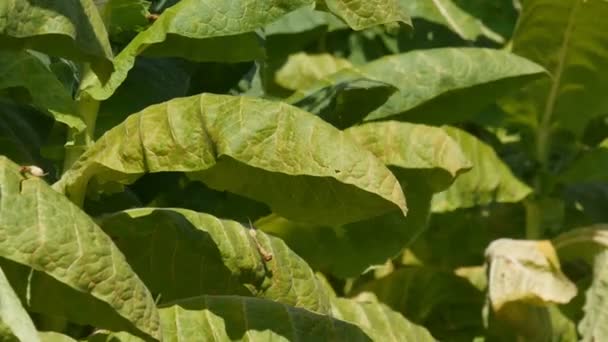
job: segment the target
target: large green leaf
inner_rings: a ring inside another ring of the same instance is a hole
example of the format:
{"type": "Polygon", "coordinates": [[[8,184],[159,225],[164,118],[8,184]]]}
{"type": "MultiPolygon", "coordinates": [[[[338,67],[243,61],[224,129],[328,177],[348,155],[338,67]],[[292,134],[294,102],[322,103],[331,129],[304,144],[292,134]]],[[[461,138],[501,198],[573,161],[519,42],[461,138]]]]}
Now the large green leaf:
{"type": "Polygon", "coordinates": [[[411,341],[422,342],[435,340],[425,328],[412,323],[396,312],[391,310],[389,307],[381,303],[373,302],[362,302],[341,298],[334,298],[332,301],[332,317],[348,322],[352,323],[359,327],[374,341],[411,341]]]}
{"type": "Polygon", "coordinates": [[[93,324],[97,326],[144,333],[154,337],[160,335],[158,318],[152,296],[125,260],[123,255],[91,219],[60,194],[53,190],[41,179],[34,177],[25,180],[19,167],[4,157],[0,157],[0,237],[0,256],[11,262],[3,262],[2,266],[16,291],[27,300],[27,304],[32,310],[65,317],[72,321],[93,324]]]}
{"type": "Polygon", "coordinates": [[[84,129],[85,125],[81,117],[76,114],[76,107],[69,92],[55,76],[42,62],[32,55],[25,51],[0,50],[0,89],[20,87],[25,88],[31,98],[31,102],[42,110],[49,110],[56,120],[76,129],[80,130],[84,129]]]}
{"type": "Polygon", "coordinates": [[[395,271],[384,277],[366,283],[354,289],[353,293],[364,299],[370,291],[380,301],[389,305],[392,309],[402,313],[406,318],[418,324],[424,324],[439,340],[448,340],[457,336],[466,336],[473,337],[479,334],[483,328],[481,316],[481,311],[484,301],[484,295],[465,280],[449,272],[439,271],[425,267],[406,267],[395,271]]]}
{"type": "Polygon", "coordinates": [[[372,111],[385,103],[388,99],[397,89],[389,84],[371,79],[355,69],[344,69],[318,80],[311,85],[297,91],[285,101],[317,115],[337,128],[344,129],[362,121],[372,111]]]}
{"type": "Polygon", "coordinates": [[[604,33],[608,28],[608,21],[603,19],[608,13],[608,2],[604,1],[565,0],[561,1],[541,0],[525,0],[513,40],[512,51],[545,67],[551,74],[552,78],[543,78],[524,88],[517,94],[504,103],[504,108],[514,116],[516,120],[528,124],[534,128],[539,128],[544,136],[539,136],[539,149],[546,149],[546,141],[549,129],[558,128],[580,134],[589,120],[608,111],[608,99],[604,92],[608,85],[608,79],[604,76],[608,71],[608,38],[604,33]]]}
{"type": "Polygon", "coordinates": [[[438,48],[440,49],[420,50],[381,58],[361,67],[362,72],[372,78],[394,85],[400,90],[392,96],[387,103],[370,114],[367,119],[372,120],[391,118],[408,121],[437,124],[459,122],[471,117],[503,95],[520,87],[544,74],[544,70],[539,66],[523,58],[505,51],[479,48],[438,48]]]}
{"type": "Polygon", "coordinates": [[[461,176],[445,191],[434,196],[432,208],[433,212],[444,212],[462,208],[467,208],[497,202],[503,203],[508,202],[518,202],[530,194],[532,190],[514,176],[508,167],[496,154],[493,148],[467,132],[451,127],[444,127],[444,129],[452,138],[458,142],[467,159],[471,161],[473,166],[472,170],[461,176]]]}
{"type": "Polygon", "coordinates": [[[113,69],[112,62],[112,52],[104,25],[92,0],[45,1],[41,0],[4,0],[0,5],[0,45],[7,47],[35,49],[49,54],[91,63],[91,67],[102,80],[107,79],[113,69]]]}
{"type": "Polygon", "coordinates": [[[351,68],[352,64],[348,60],[325,53],[315,55],[303,53],[298,53],[290,56],[284,65],[275,73],[275,79],[277,83],[287,89],[296,90],[310,87],[316,81],[344,69],[351,68]]]}
{"type": "Polygon", "coordinates": [[[552,244],[548,241],[535,241],[500,239],[491,243],[485,251],[489,266],[489,297],[493,310],[500,311],[507,303],[521,301],[528,303],[541,305],[549,303],[567,303],[577,294],[577,287],[561,272],[558,258],[552,244]]]}
{"type": "Polygon", "coordinates": [[[371,265],[383,263],[413,241],[425,228],[429,212],[430,200],[433,193],[445,189],[459,173],[471,166],[457,144],[440,128],[396,122],[381,122],[366,124],[348,129],[346,133],[367,149],[373,153],[389,167],[397,177],[402,187],[407,190],[410,205],[408,217],[404,217],[398,211],[365,220],[344,225],[336,226],[302,224],[273,215],[255,222],[262,230],[282,238],[292,248],[315,268],[332,273],[340,277],[349,277],[356,276],[371,265]]]}
{"type": "Polygon", "coordinates": [[[144,54],[152,56],[170,56],[181,57],[197,61],[237,62],[257,59],[263,57],[264,51],[257,34],[253,31],[271,23],[284,14],[307,5],[311,5],[312,0],[296,0],[292,1],[272,0],[249,0],[234,2],[228,2],[213,0],[183,0],[164,11],[150,27],[136,36],[115,58],[116,71],[107,84],[102,85],[93,77],[84,81],[83,88],[95,99],[104,100],[111,96],[116,89],[125,79],[134,62],[137,55],[144,54]]]}
{"type": "Polygon", "coordinates": [[[261,232],[256,233],[258,243],[250,234],[250,229],[235,221],[221,220],[209,215],[181,209],[158,209],[146,208],[125,211],[104,218],[101,223],[102,228],[110,235],[126,256],[129,263],[140,276],[151,291],[160,295],[160,301],[165,302],[206,294],[239,295],[258,296],[319,312],[329,312],[328,294],[321,290],[313,272],[305,262],[288,248],[280,239],[269,237],[261,232]],[[264,262],[262,253],[271,253],[272,260],[264,262]],[[263,252],[257,249],[256,243],[262,244],[263,252]]]}
{"type": "Polygon", "coordinates": [[[496,42],[501,43],[505,40],[502,37],[487,27],[478,19],[464,11],[450,0],[436,0],[424,1],[400,0],[401,5],[411,17],[424,19],[428,21],[446,26],[457,34],[463,39],[472,41],[484,36],[496,42]]]}
{"type": "Polygon", "coordinates": [[[400,22],[411,26],[411,21],[407,14],[400,5],[398,0],[320,0],[331,12],[342,19],[352,28],[356,30],[362,30],[366,28],[382,24],[387,24],[400,22]]]}
{"type": "Polygon", "coordinates": [[[40,341],[38,334],[34,325],[8,281],[2,269],[0,269],[0,340],[5,341],[30,341],[35,342],[40,341]]]}
{"type": "Polygon", "coordinates": [[[406,213],[405,200],[398,182],[386,167],[369,152],[360,147],[344,134],[315,116],[283,103],[244,97],[205,94],[197,96],[182,98],[149,107],[141,112],[130,116],[126,121],[101,137],[62,178],[55,186],[80,204],[87,184],[92,178],[98,183],[116,182],[130,183],[146,172],[183,171],[214,189],[230,191],[268,204],[273,211],[291,219],[322,224],[342,224],[367,218],[398,209],[406,213]]]}

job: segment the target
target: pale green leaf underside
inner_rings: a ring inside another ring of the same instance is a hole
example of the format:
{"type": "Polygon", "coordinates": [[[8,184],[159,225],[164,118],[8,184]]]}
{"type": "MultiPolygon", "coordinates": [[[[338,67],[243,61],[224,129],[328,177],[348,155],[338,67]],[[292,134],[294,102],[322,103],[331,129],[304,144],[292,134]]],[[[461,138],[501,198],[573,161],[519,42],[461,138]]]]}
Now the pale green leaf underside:
{"type": "Polygon", "coordinates": [[[361,67],[361,71],[370,78],[391,84],[399,89],[384,105],[369,114],[366,120],[394,119],[424,123],[443,124],[462,121],[473,116],[486,106],[492,103],[499,97],[544,74],[543,68],[523,58],[505,51],[480,48],[438,48],[440,49],[421,50],[380,58],[361,67]]]}
{"type": "Polygon", "coordinates": [[[21,304],[20,300],[12,288],[1,268],[0,271],[0,325],[5,327],[0,329],[0,340],[5,341],[9,341],[10,337],[14,337],[16,341],[28,341],[35,342],[40,341],[35,327],[28,314],[21,304]]]}
{"type": "Polygon", "coordinates": [[[391,310],[389,307],[381,303],[369,302],[359,302],[352,300],[341,298],[334,298],[332,301],[332,317],[348,322],[352,323],[359,327],[374,341],[411,341],[422,342],[435,340],[427,330],[423,327],[412,323],[396,312],[391,310]]]}
{"type": "Polygon", "coordinates": [[[323,313],[329,310],[328,294],[323,290],[309,266],[298,256],[288,248],[282,240],[257,232],[256,237],[266,253],[272,253],[272,260],[265,262],[248,228],[235,221],[221,220],[213,216],[183,209],[160,209],[146,208],[130,210],[112,215],[103,219],[101,226],[113,239],[126,256],[128,261],[153,293],[159,294],[162,303],[207,294],[257,296],[323,313]]]}
{"type": "Polygon", "coordinates": [[[103,85],[95,78],[86,79],[83,87],[94,99],[101,100],[108,99],[126,78],[135,61],[136,55],[167,56],[180,57],[198,61],[236,62],[252,60],[263,57],[264,53],[259,37],[253,31],[271,23],[283,15],[304,6],[312,4],[312,0],[296,0],[292,1],[272,0],[248,0],[233,2],[210,0],[183,0],[163,12],[151,27],[137,35],[117,56],[115,60],[116,69],[108,83],[103,85]]]}
{"type": "Polygon", "coordinates": [[[43,331],[45,332],[40,332],[38,333],[40,341],[43,342],[76,342],[78,341],[74,339],[69,336],[55,332],[49,331],[43,331]]]}
{"type": "Polygon", "coordinates": [[[519,93],[503,103],[505,108],[517,120],[534,126],[540,124],[547,130],[552,123],[557,123],[561,129],[581,134],[589,120],[608,111],[608,99],[605,95],[605,91],[608,87],[608,80],[605,76],[608,72],[608,37],[605,33],[608,29],[608,22],[604,19],[608,14],[608,2],[600,0],[595,1],[573,0],[554,1],[550,0],[530,0],[522,3],[523,7],[513,39],[513,52],[529,59],[543,66],[551,73],[552,77],[539,80],[522,89],[519,93]]]}
{"type": "Polygon", "coordinates": [[[587,342],[600,341],[608,335],[608,313],[605,309],[606,305],[605,299],[608,292],[608,251],[604,251],[596,256],[594,263],[593,280],[585,295],[585,304],[583,309],[585,313],[583,318],[579,323],[578,328],[582,338],[581,341],[587,342]]]}
{"type": "Polygon", "coordinates": [[[334,225],[357,221],[398,209],[406,213],[404,194],[395,177],[373,154],[360,147],[343,133],[313,115],[283,103],[245,97],[205,94],[177,99],[149,107],[133,115],[100,138],[60,180],[54,187],[79,203],[83,197],[86,186],[91,178],[102,184],[108,182],[130,183],[146,172],[181,171],[217,190],[225,190],[266,203],[277,213],[294,220],[334,225]]]}
{"type": "Polygon", "coordinates": [[[470,167],[470,163],[465,157],[458,144],[453,140],[441,128],[398,122],[380,122],[364,124],[344,131],[362,146],[370,151],[389,166],[403,187],[407,191],[410,205],[410,213],[404,218],[398,211],[369,219],[339,226],[316,226],[297,223],[274,215],[259,220],[256,224],[261,229],[285,240],[292,249],[306,260],[316,269],[331,273],[342,278],[357,276],[370,266],[384,263],[386,259],[394,256],[413,241],[425,229],[432,193],[443,190],[452,183],[455,177],[470,167]]]}
{"type": "Polygon", "coordinates": [[[76,108],[70,93],[63,86],[53,73],[38,59],[25,51],[8,50],[0,51],[0,89],[19,87],[25,88],[28,92],[34,105],[43,110],[49,110],[56,120],[76,129],[81,130],[85,128],[85,125],[81,118],[76,114],[76,108]]]}
{"type": "Polygon", "coordinates": [[[423,0],[425,1],[400,0],[401,5],[412,18],[421,18],[447,27],[464,39],[472,41],[484,36],[496,42],[500,43],[504,42],[504,38],[487,27],[479,20],[461,9],[451,0],[423,0]]]}
{"type": "MultiPolygon", "coordinates": [[[[0,253],[1,257],[45,273],[60,282],[70,287],[72,291],[77,291],[108,305],[112,313],[97,302],[97,309],[109,316],[90,316],[83,314],[92,308],[81,307],[78,311],[62,312],[74,321],[94,324],[102,327],[110,325],[114,328],[134,330],[129,326],[116,326],[120,320],[129,320],[139,330],[151,336],[158,336],[159,322],[153,298],[143,284],[131,269],[124,257],[111,241],[88,216],[70,202],[62,195],[51,189],[42,179],[34,178],[25,180],[19,171],[19,167],[4,157],[0,157],[0,237],[0,253]]],[[[47,307],[38,309],[53,314],[58,308],[47,307]]]]}
{"type": "Polygon", "coordinates": [[[334,56],[330,54],[318,54],[314,55],[303,53],[298,53],[290,56],[286,62],[275,74],[275,79],[278,84],[287,89],[296,90],[306,88],[310,86],[316,81],[329,75],[339,71],[339,70],[352,67],[352,65],[348,60],[334,56]]]}
{"type": "MultiPolygon", "coordinates": [[[[322,315],[303,309],[264,299],[234,296],[212,296],[208,295],[178,301],[164,306],[159,310],[163,329],[163,340],[168,341],[273,341],[281,342],[296,341],[359,341],[366,342],[377,341],[373,338],[378,336],[389,337],[384,333],[380,332],[370,336],[371,329],[362,328],[350,322],[342,321],[331,315],[322,315]]],[[[134,342],[140,340],[124,333],[112,334],[100,332],[87,340],[91,342],[106,341],[112,336],[122,342],[134,342]]],[[[402,323],[405,319],[391,321],[400,323],[399,328],[407,327],[416,332],[423,329],[402,323]]],[[[425,336],[419,331],[417,335],[409,336],[425,336]]],[[[401,333],[406,336],[409,331],[401,333]]]]}
{"type": "Polygon", "coordinates": [[[349,26],[355,30],[362,30],[366,28],[378,25],[399,22],[409,25],[411,25],[410,19],[406,13],[400,5],[398,0],[323,0],[329,11],[344,20],[349,26]]]}
{"type": "Polygon", "coordinates": [[[53,1],[29,0],[3,0],[0,4],[0,45],[16,48],[27,48],[37,50],[49,54],[91,63],[91,67],[99,77],[106,80],[113,68],[112,63],[112,52],[104,25],[92,0],[53,1]]]}
{"type": "Polygon", "coordinates": [[[473,168],[468,172],[458,177],[447,190],[437,194],[433,197],[432,211],[437,212],[451,211],[462,208],[469,208],[494,202],[507,203],[520,201],[530,194],[532,190],[514,176],[508,167],[496,154],[492,147],[466,132],[456,128],[445,126],[444,130],[459,144],[466,158],[472,162],[473,168]]]}
{"type": "Polygon", "coordinates": [[[486,255],[489,265],[489,276],[488,280],[490,301],[494,310],[498,311],[506,304],[510,302],[521,301],[533,304],[559,303],[564,304],[569,302],[577,293],[577,287],[561,271],[555,250],[549,241],[532,241],[507,239],[503,238],[492,242],[486,250],[486,255]]]}

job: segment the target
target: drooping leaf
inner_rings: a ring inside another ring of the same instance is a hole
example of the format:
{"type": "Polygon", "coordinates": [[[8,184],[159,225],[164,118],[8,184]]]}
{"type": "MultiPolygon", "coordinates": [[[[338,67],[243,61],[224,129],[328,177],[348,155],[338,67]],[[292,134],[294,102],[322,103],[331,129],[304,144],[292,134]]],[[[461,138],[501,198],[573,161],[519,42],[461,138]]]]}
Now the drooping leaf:
{"type": "Polygon", "coordinates": [[[372,111],[385,103],[397,89],[389,84],[371,79],[354,69],[343,69],[326,77],[319,79],[310,86],[297,91],[285,101],[296,106],[319,116],[339,129],[344,129],[361,122],[372,111]]]}
{"type": "Polygon", "coordinates": [[[407,192],[410,205],[408,217],[404,217],[398,211],[361,221],[339,226],[317,225],[303,224],[272,215],[255,222],[258,227],[268,233],[281,237],[295,251],[311,264],[313,268],[331,273],[339,277],[349,277],[356,276],[370,266],[384,263],[386,259],[394,256],[416,239],[425,228],[429,212],[430,200],[433,193],[445,189],[459,173],[471,166],[457,144],[440,128],[396,122],[380,122],[366,124],[348,129],[346,133],[390,167],[402,186],[407,192]]]}
{"type": "Polygon", "coordinates": [[[85,125],[82,119],[76,112],[76,108],[70,93],[47,67],[38,59],[26,51],[0,50],[0,73],[2,76],[0,79],[0,89],[19,87],[26,89],[33,104],[43,110],[49,110],[56,120],[76,129],[80,130],[84,129],[85,125]]]}
{"type": "Polygon", "coordinates": [[[552,243],[555,247],[560,259],[564,261],[579,260],[592,264],[596,254],[601,252],[608,247],[608,225],[604,224],[596,224],[586,227],[581,227],[564,232],[553,239],[552,243]]]}
{"type": "Polygon", "coordinates": [[[608,22],[602,19],[608,14],[608,1],[598,1],[568,0],[558,2],[549,0],[533,0],[523,2],[522,10],[513,40],[512,51],[543,66],[551,73],[551,77],[539,80],[523,88],[503,103],[503,108],[513,116],[515,120],[545,131],[555,128],[567,130],[576,134],[581,134],[587,122],[594,117],[608,112],[608,98],[603,94],[608,85],[608,78],[601,76],[608,72],[608,37],[601,33],[608,30],[608,22]]]}
{"type": "Polygon", "coordinates": [[[104,80],[108,78],[113,69],[112,60],[112,52],[104,25],[92,0],[47,1],[39,0],[4,0],[0,6],[0,45],[6,47],[37,50],[48,54],[91,63],[92,68],[100,79],[104,80]]]}
{"type": "Polygon", "coordinates": [[[197,96],[177,99],[149,107],[141,112],[130,116],[125,122],[109,131],[84,153],[80,160],[54,186],[80,204],[87,184],[92,179],[101,184],[110,182],[131,183],[146,172],[181,171],[217,190],[226,190],[267,204],[275,212],[295,220],[324,224],[342,224],[367,218],[398,209],[406,213],[405,200],[398,182],[386,167],[369,152],[357,145],[342,132],[310,114],[283,103],[244,97],[205,94],[197,96]]]}
{"type": "Polygon", "coordinates": [[[505,51],[479,48],[438,48],[440,49],[420,50],[382,58],[360,67],[363,73],[374,79],[394,85],[400,90],[392,96],[387,103],[370,114],[367,120],[394,119],[423,123],[440,124],[459,122],[473,116],[486,106],[494,102],[498,97],[516,89],[544,74],[542,67],[523,58],[505,51]]]}
{"type": "Polygon", "coordinates": [[[0,157],[0,196],[2,200],[0,210],[0,256],[8,261],[2,261],[2,267],[15,290],[23,299],[27,298],[27,306],[34,311],[65,317],[71,321],[122,330],[126,330],[155,337],[159,335],[159,323],[153,299],[148,291],[127,263],[121,253],[92,220],[60,194],[54,191],[41,179],[34,177],[27,179],[20,173],[19,167],[4,157],[0,157]]]}
{"type": "Polygon", "coordinates": [[[400,0],[401,5],[412,18],[421,18],[437,24],[445,25],[463,39],[473,41],[482,36],[484,36],[496,42],[503,43],[505,39],[487,27],[478,19],[459,8],[455,3],[450,0],[415,1],[409,0],[400,0]]]}
{"type": "Polygon", "coordinates": [[[384,277],[366,283],[354,289],[353,295],[363,296],[370,292],[374,294],[378,300],[389,305],[392,309],[402,313],[405,317],[415,323],[425,325],[433,335],[441,340],[447,340],[456,336],[466,336],[473,337],[480,334],[483,330],[481,311],[484,301],[484,295],[465,280],[449,272],[439,271],[425,267],[406,267],[395,271],[384,277]]]}
{"type": "Polygon", "coordinates": [[[316,81],[344,69],[352,67],[352,65],[348,60],[327,54],[310,55],[305,53],[297,53],[289,57],[286,63],[282,68],[278,70],[275,76],[276,82],[280,85],[288,89],[295,90],[306,88],[310,86],[316,81]]]}
{"type": "MultiPolygon", "coordinates": [[[[361,327],[348,321],[338,319],[336,314],[322,315],[303,309],[264,299],[234,296],[200,296],[167,304],[159,310],[163,327],[163,337],[165,341],[269,341],[358,341],[366,342],[377,341],[374,337],[390,338],[391,334],[378,329],[361,327]]],[[[407,328],[410,330],[400,331],[401,336],[424,336],[424,329],[408,324],[401,316],[401,321],[391,316],[391,322],[399,325],[394,329],[407,328]]],[[[109,341],[113,336],[123,342],[139,341],[125,334],[110,334],[102,332],[92,336],[88,341],[93,342],[109,341]]]]}
{"type": "Polygon", "coordinates": [[[447,126],[443,128],[454,140],[458,142],[466,158],[472,162],[473,168],[465,174],[459,177],[455,181],[447,190],[435,195],[433,199],[432,212],[444,212],[462,208],[467,208],[497,202],[501,203],[518,202],[530,194],[532,190],[526,185],[518,180],[490,146],[468,133],[459,129],[447,126]]]}
{"type": "Polygon", "coordinates": [[[5,341],[29,341],[36,342],[40,341],[35,327],[28,314],[22,305],[19,299],[12,288],[1,268],[0,270],[0,340],[5,341]]]}
{"type": "Polygon", "coordinates": [[[310,4],[313,0],[298,0],[285,2],[280,0],[250,0],[234,2],[219,2],[212,0],[183,0],[164,11],[148,29],[138,34],[116,57],[115,62],[116,70],[108,82],[102,85],[93,77],[83,81],[83,87],[95,100],[104,100],[110,97],[116,89],[125,79],[134,62],[137,55],[144,54],[151,56],[166,56],[180,57],[196,61],[238,62],[252,60],[263,57],[264,51],[260,43],[260,38],[254,31],[271,23],[284,14],[310,4]]]}
{"type": "Polygon", "coordinates": [[[332,301],[332,317],[354,324],[359,327],[374,341],[436,341],[425,328],[412,323],[396,312],[392,310],[384,304],[375,302],[360,302],[343,298],[334,298],[332,301]]]}
{"type": "Polygon", "coordinates": [[[310,267],[286,246],[280,239],[271,238],[259,231],[253,239],[250,229],[235,221],[221,220],[213,216],[182,209],[158,209],[146,208],[125,211],[104,218],[100,225],[113,239],[126,256],[129,263],[151,291],[160,295],[160,300],[165,303],[170,301],[208,294],[257,296],[323,313],[329,310],[328,294],[322,291],[310,267]],[[263,261],[263,256],[256,243],[262,244],[263,252],[272,254],[272,260],[263,261]]]}
{"type": "Polygon", "coordinates": [[[491,243],[486,250],[486,255],[489,265],[489,296],[492,307],[495,311],[500,311],[502,307],[508,303],[519,301],[532,304],[563,303],[569,302],[577,293],[577,287],[561,272],[558,258],[552,244],[548,241],[535,241],[500,239],[491,243]]]}
{"type": "Polygon", "coordinates": [[[400,5],[398,0],[357,0],[353,1],[349,0],[322,0],[322,3],[326,6],[329,11],[344,20],[349,26],[355,30],[362,30],[366,28],[382,24],[401,23],[411,26],[410,18],[400,5]]]}

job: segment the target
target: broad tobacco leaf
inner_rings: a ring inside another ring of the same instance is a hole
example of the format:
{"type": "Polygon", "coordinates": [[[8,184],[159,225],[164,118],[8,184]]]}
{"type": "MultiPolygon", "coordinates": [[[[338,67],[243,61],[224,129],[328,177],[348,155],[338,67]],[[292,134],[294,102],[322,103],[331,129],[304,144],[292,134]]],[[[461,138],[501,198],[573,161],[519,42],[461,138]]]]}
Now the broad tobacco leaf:
{"type": "Polygon", "coordinates": [[[145,208],[124,211],[103,218],[100,225],[124,253],[129,263],[152,292],[159,294],[162,303],[208,294],[256,296],[322,313],[329,313],[329,296],[321,287],[309,266],[280,240],[257,231],[255,238],[250,236],[252,231],[238,222],[219,219],[213,216],[182,209],[161,209],[145,208]],[[265,261],[262,253],[271,254],[273,259],[265,261]],[[257,247],[257,243],[261,244],[263,252],[257,247]]]}
{"type": "Polygon", "coordinates": [[[91,63],[91,67],[100,79],[105,81],[113,70],[112,59],[112,52],[103,22],[96,7],[92,0],[47,1],[39,0],[3,0],[0,6],[0,45],[4,47],[23,49],[34,49],[48,54],[91,63]]]}
{"type": "Polygon", "coordinates": [[[605,95],[605,90],[608,86],[608,78],[604,77],[608,70],[608,36],[602,34],[608,30],[608,21],[604,20],[608,13],[608,2],[604,1],[565,0],[561,1],[543,0],[530,0],[522,2],[523,7],[513,39],[512,51],[545,67],[550,73],[552,77],[539,80],[523,88],[515,95],[504,101],[503,108],[512,115],[514,120],[525,123],[535,129],[548,130],[554,127],[572,132],[576,134],[581,134],[587,123],[594,117],[608,112],[608,99],[605,95]]]}
{"type": "Polygon", "coordinates": [[[371,113],[366,120],[394,119],[414,122],[436,124],[445,124],[463,121],[473,116],[500,97],[543,75],[545,70],[538,65],[506,51],[480,48],[437,48],[439,49],[421,50],[380,58],[361,67],[361,71],[370,78],[390,84],[400,89],[382,106],[371,113]]]}
{"type": "Polygon", "coordinates": [[[81,117],[76,114],[76,107],[70,93],[55,76],[52,71],[45,66],[40,60],[26,51],[8,50],[1,50],[0,53],[0,89],[21,87],[26,89],[31,99],[32,104],[43,110],[48,110],[56,120],[78,130],[84,129],[85,125],[81,117]]]}
{"type": "Polygon", "coordinates": [[[356,222],[343,225],[313,225],[291,221],[273,214],[257,221],[256,226],[268,233],[281,237],[293,249],[316,269],[322,270],[344,278],[358,275],[371,265],[383,263],[413,241],[424,230],[429,213],[430,200],[433,193],[445,189],[461,173],[469,168],[470,164],[456,143],[440,128],[397,122],[381,122],[366,124],[348,129],[346,133],[384,162],[393,171],[403,188],[407,190],[410,208],[409,215],[405,217],[397,210],[387,214],[356,222]]]}
{"type": "Polygon", "coordinates": [[[0,339],[3,341],[26,341],[39,342],[38,334],[34,325],[28,314],[22,305],[20,300],[12,288],[1,268],[0,270],[0,339]]]}
{"type": "Polygon", "coordinates": [[[434,0],[426,1],[400,0],[401,5],[412,18],[421,18],[434,23],[446,26],[463,39],[473,41],[480,37],[484,36],[498,43],[503,43],[504,39],[498,34],[494,32],[483,24],[480,20],[464,11],[460,8],[451,0],[434,0]]]}
{"type": "Polygon", "coordinates": [[[430,330],[437,339],[447,340],[455,335],[473,337],[483,333],[483,326],[481,312],[485,299],[482,291],[478,290],[465,280],[452,273],[444,271],[439,271],[429,267],[406,267],[398,269],[384,277],[367,282],[355,288],[352,295],[356,294],[358,298],[374,297],[381,302],[385,303],[393,309],[401,313],[408,319],[418,324],[422,324],[430,330]]]}
{"type": "Polygon", "coordinates": [[[2,267],[14,288],[32,311],[66,318],[70,321],[114,329],[125,330],[154,337],[160,334],[158,316],[153,298],[108,236],[84,213],[63,196],[50,188],[42,179],[34,177],[27,179],[20,173],[19,166],[4,157],[0,157],[0,195],[2,202],[0,213],[0,253],[2,267]]]}
{"type": "Polygon", "coordinates": [[[325,53],[313,55],[301,52],[296,54],[290,55],[285,64],[275,73],[275,80],[278,84],[287,89],[295,90],[307,88],[311,86],[316,81],[339,71],[343,69],[352,68],[353,66],[348,60],[325,53]]]}
{"type": "Polygon", "coordinates": [[[550,241],[533,241],[506,239],[499,239],[491,243],[486,250],[486,257],[488,261],[489,275],[488,283],[489,287],[489,297],[493,310],[499,312],[507,303],[520,301],[531,304],[567,303],[577,294],[577,288],[561,271],[556,252],[550,241]]]}
{"type": "Polygon", "coordinates": [[[130,116],[126,121],[109,131],[81,156],[80,160],[55,184],[55,188],[65,193],[77,203],[82,203],[87,185],[92,179],[99,184],[110,182],[128,184],[147,172],[177,171],[187,172],[191,178],[202,181],[211,188],[222,191],[226,190],[267,204],[275,212],[291,219],[320,224],[339,225],[379,215],[397,209],[403,216],[406,212],[405,199],[396,177],[372,154],[358,145],[343,133],[313,115],[283,103],[245,97],[204,94],[169,101],[146,109],[130,116]]]}
{"type": "Polygon", "coordinates": [[[508,167],[496,154],[492,147],[466,132],[457,128],[445,126],[444,130],[459,144],[466,158],[472,162],[473,167],[471,171],[458,178],[447,190],[435,195],[433,199],[432,212],[446,212],[462,208],[466,208],[498,202],[502,203],[517,202],[528,196],[532,190],[514,176],[508,167]]]}
{"type": "Polygon", "coordinates": [[[264,28],[266,36],[269,37],[276,35],[282,35],[295,37],[294,35],[317,30],[326,31],[340,30],[349,28],[345,23],[330,13],[327,12],[317,11],[309,7],[302,7],[281,17],[264,28]]]}
{"type": "Polygon", "coordinates": [[[312,0],[296,0],[287,2],[279,0],[249,0],[234,2],[220,2],[213,0],[183,0],[164,11],[148,29],[140,33],[116,56],[115,63],[116,69],[107,84],[102,84],[94,77],[86,78],[82,87],[96,100],[104,100],[110,97],[116,89],[125,79],[134,62],[137,55],[144,54],[151,56],[169,56],[180,57],[196,61],[236,62],[254,60],[263,57],[264,53],[259,37],[254,31],[271,23],[283,15],[298,8],[312,4],[312,0]]]}
{"type": "Polygon", "coordinates": [[[354,68],[347,68],[320,79],[309,86],[297,91],[284,101],[317,115],[337,128],[345,129],[359,123],[372,111],[385,103],[397,90],[393,85],[371,79],[354,68]]]}
{"type": "Polygon", "coordinates": [[[407,14],[400,5],[398,0],[317,0],[331,12],[346,22],[349,26],[355,30],[362,30],[366,28],[382,24],[401,23],[411,26],[411,21],[407,14]]]}

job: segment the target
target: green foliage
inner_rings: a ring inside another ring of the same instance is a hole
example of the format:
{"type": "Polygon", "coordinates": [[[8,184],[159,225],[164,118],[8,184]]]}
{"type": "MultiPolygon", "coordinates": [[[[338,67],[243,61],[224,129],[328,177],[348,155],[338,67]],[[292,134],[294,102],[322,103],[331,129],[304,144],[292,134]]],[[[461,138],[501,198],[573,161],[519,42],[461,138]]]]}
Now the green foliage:
{"type": "Polygon", "coordinates": [[[5,341],[482,341],[602,341],[608,333],[604,299],[607,295],[608,129],[606,22],[608,3],[603,0],[524,1],[424,0],[157,0],[5,0],[0,2],[0,340],[5,341]]]}

